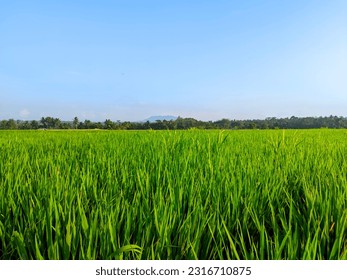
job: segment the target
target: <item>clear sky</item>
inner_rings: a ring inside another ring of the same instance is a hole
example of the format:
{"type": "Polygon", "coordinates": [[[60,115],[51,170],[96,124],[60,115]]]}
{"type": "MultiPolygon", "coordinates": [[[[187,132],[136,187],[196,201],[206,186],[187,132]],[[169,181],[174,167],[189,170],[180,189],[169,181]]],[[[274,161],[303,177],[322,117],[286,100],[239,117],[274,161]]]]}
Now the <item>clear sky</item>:
{"type": "Polygon", "coordinates": [[[172,115],[203,120],[232,119],[247,119],[273,117],[347,115],[347,0],[176,0],[172,1],[156,0],[50,0],[38,1],[0,0],[0,119],[39,119],[43,116],[58,117],[63,120],[70,120],[76,115],[82,120],[102,121],[106,119],[138,121],[153,115],[172,115]]]}

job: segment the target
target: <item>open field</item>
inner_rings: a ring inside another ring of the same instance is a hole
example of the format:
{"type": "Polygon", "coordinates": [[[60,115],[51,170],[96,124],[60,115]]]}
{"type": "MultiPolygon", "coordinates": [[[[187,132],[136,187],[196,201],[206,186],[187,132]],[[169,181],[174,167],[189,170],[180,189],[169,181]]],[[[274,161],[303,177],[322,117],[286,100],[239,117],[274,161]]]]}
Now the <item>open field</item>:
{"type": "Polygon", "coordinates": [[[321,130],[215,131],[190,130],[186,131],[0,131],[0,259],[347,259],[347,130],[321,130]]]}

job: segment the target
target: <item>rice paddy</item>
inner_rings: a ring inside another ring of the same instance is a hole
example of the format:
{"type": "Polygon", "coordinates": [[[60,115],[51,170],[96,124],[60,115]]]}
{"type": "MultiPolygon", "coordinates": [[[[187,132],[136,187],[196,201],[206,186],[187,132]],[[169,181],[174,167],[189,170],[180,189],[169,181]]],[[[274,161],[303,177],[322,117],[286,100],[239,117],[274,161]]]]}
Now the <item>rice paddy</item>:
{"type": "Polygon", "coordinates": [[[0,260],[14,259],[144,259],[148,260],[171,259],[241,259],[245,260],[282,259],[347,259],[347,130],[290,130],[206,131],[202,130],[170,131],[0,131],[0,260]]]}

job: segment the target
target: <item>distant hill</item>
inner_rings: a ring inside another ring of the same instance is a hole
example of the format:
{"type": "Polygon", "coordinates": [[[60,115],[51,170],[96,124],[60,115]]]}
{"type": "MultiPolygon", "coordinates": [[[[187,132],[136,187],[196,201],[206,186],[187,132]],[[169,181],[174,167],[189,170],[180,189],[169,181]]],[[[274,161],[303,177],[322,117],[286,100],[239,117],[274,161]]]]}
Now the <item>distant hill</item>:
{"type": "Polygon", "coordinates": [[[178,118],[175,116],[167,115],[165,116],[152,116],[142,121],[144,122],[148,122],[146,121],[152,122],[156,122],[158,120],[162,121],[165,120],[169,121],[171,120],[175,120],[178,118]]]}

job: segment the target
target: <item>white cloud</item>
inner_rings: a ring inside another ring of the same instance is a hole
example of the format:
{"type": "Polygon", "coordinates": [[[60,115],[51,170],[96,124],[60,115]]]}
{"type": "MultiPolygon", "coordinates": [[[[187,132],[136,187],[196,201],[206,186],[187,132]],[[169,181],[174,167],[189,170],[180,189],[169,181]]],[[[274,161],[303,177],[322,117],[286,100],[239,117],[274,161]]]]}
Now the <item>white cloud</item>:
{"type": "Polygon", "coordinates": [[[30,111],[27,109],[22,109],[19,114],[21,116],[19,117],[26,118],[30,115],[30,111]]]}

